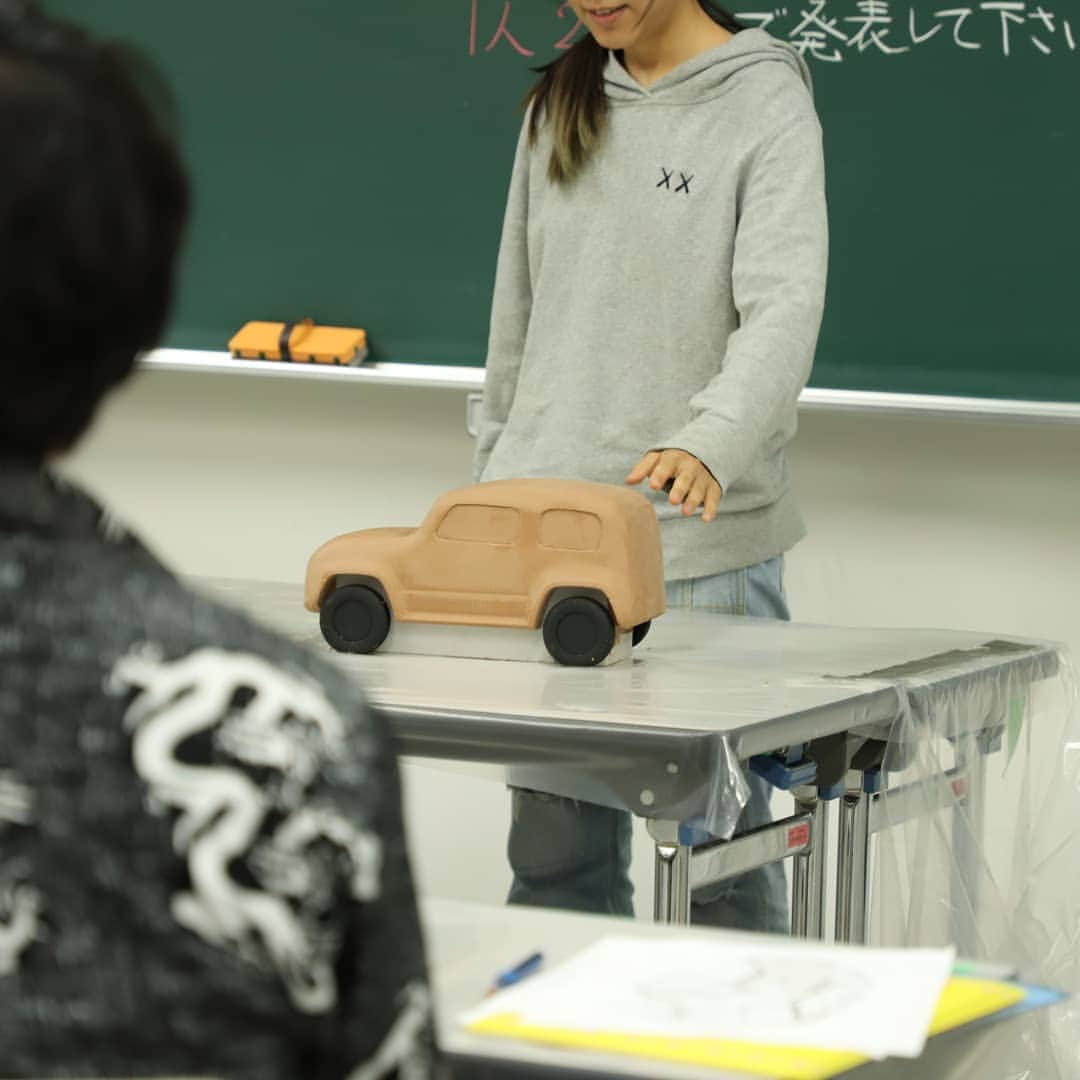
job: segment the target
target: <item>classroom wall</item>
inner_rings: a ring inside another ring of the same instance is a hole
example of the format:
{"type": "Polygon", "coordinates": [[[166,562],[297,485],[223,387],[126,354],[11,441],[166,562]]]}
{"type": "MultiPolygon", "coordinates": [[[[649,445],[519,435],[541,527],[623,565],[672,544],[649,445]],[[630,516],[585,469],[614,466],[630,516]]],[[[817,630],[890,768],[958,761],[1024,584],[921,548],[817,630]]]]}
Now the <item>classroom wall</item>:
{"type": "MultiPolygon", "coordinates": [[[[439,492],[469,481],[472,443],[465,430],[465,395],[462,391],[150,371],[141,372],[107,402],[95,431],[64,467],[113,506],[171,565],[190,575],[300,581],[309,551],[338,531],[379,525],[416,523],[439,492]]],[[[788,558],[788,584],[793,613],[800,620],[857,625],[946,627],[1061,640],[1080,656],[1080,427],[805,413],[791,457],[811,534],[788,558]]],[[[509,882],[503,855],[508,814],[506,792],[490,768],[407,763],[404,769],[409,830],[420,887],[433,895],[500,901],[509,882]],[[444,842],[449,822],[460,841],[444,842]]],[[[642,914],[651,911],[651,850],[643,829],[635,838],[635,876],[642,914]]]]}

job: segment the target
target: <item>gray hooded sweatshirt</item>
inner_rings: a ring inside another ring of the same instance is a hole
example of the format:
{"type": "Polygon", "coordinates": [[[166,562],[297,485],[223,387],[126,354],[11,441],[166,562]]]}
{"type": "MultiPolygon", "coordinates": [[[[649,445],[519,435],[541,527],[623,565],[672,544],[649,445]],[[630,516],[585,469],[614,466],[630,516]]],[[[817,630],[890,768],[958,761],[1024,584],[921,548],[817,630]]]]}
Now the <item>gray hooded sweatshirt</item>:
{"type": "Polygon", "coordinates": [[[796,432],[796,400],[809,375],[822,314],[827,264],[827,229],[821,137],[806,66],[794,50],[755,28],[679,66],[645,89],[609,54],[604,79],[609,106],[607,134],[579,176],[568,186],[553,185],[546,176],[551,141],[545,125],[535,146],[529,146],[525,127],[519,139],[498,257],[475,476],[485,480],[513,477],[570,477],[619,484],[647,450],[679,447],[703,461],[724,490],[716,520],[707,525],[651,493],[661,522],[667,580],[702,576],[759,563],[791,548],[806,531],[790,488],[783,449],[796,432]]]}

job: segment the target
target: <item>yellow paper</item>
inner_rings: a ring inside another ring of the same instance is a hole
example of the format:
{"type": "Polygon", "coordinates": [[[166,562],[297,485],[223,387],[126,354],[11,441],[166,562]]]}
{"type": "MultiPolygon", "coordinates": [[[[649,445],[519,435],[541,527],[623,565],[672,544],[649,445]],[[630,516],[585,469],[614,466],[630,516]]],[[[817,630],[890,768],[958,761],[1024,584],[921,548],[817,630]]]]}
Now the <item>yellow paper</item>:
{"type": "MultiPolygon", "coordinates": [[[[859,1054],[810,1048],[781,1047],[712,1039],[665,1038],[617,1032],[591,1032],[535,1027],[522,1022],[516,1013],[501,1013],[470,1024],[470,1031],[564,1047],[602,1051],[744,1072],[750,1075],[777,1077],[787,1080],[826,1080],[870,1060],[859,1054]]],[[[930,1029],[932,1036],[1011,1007],[1024,999],[1025,991],[1010,983],[954,977],[949,980],[935,1010],[930,1029]]]]}
{"type": "Polygon", "coordinates": [[[1014,1006],[1024,1000],[1026,993],[1022,987],[1006,982],[954,976],[949,981],[936,1008],[931,1024],[929,1034],[936,1035],[970,1022],[1014,1006]]]}

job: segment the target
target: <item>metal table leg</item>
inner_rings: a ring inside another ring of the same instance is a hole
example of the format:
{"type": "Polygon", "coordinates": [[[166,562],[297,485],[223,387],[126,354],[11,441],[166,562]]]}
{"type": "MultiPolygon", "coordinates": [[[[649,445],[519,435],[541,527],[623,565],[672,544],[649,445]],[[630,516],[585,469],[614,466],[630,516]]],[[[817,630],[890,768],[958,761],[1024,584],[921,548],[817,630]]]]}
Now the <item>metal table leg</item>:
{"type": "Polygon", "coordinates": [[[799,788],[794,793],[797,812],[812,814],[810,847],[793,859],[792,935],[822,940],[824,935],[825,875],[828,831],[829,799],[819,798],[817,788],[799,788]]]}
{"type": "Polygon", "coordinates": [[[863,790],[857,803],[853,828],[853,844],[854,856],[849,925],[852,943],[868,944],[869,924],[871,837],[869,826],[871,801],[875,797],[864,778],[863,790]]]}
{"type": "Polygon", "coordinates": [[[678,822],[647,820],[646,826],[655,843],[654,880],[654,922],[678,925],[688,925],[690,921],[690,874],[692,846],[680,842],[680,827],[678,822]]]}
{"type": "MultiPolygon", "coordinates": [[[[821,842],[819,834],[814,831],[817,820],[812,828],[811,845],[806,851],[794,857],[792,867],[791,932],[793,936],[810,937],[811,893],[811,860],[813,851],[821,842]]],[[[794,795],[796,812],[814,814],[817,806],[816,794],[807,789],[802,789],[794,795]]]]}
{"type": "Polygon", "coordinates": [[[826,897],[826,876],[829,809],[831,800],[818,797],[816,806],[812,831],[815,839],[811,850],[809,870],[809,895],[810,901],[807,922],[807,937],[822,940],[824,936],[826,897]]]}
{"type": "Polygon", "coordinates": [[[836,942],[866,944],[868,937],[868,920],[871,842],[871,806],[881,788],[881,768],[875,767],[859,774],[859,785],[848,790],[842,801],[836,886],[836,909],[835,938],[836,942]]]}
{"type": "Polygon", "coordinates": [[[851,919],[854,888],[854,865],[856,861],[855,842],[855,819],[861,793],[848,791],[840,802],[839,835],[836,880],[835,940],[839,943],[849,943],[852,939],[851,919]]]}
{"type": "Polygon", "coordinates": [[[805,811],[743,832],[726,841],[711,837],[703,830],[690,825],[682,827],[674,823],[649,821],[647,827],[656,844],[654,891],[654,916],[656,921],[677,924],[689,923],[693,891],[697,888],[738,877],[755,869],[790,858],[798,858],[812,843],[813,816],[805,811]]]}
{"type": "Polygon", "coordinates": [[[654,889],[654,921],[677,925],[688,925],[690,921],[690,897],[689,876],[692,848],[677,843],[657,842],[656,847],[654,889]]]}
{"type": "Polygon", "coordinates": [[[982,958],[978,925],[982,865],[980,847],[983,837],[983,821],[985,806],[986,756],[1000,747],[1000,732],[984,731],[977,734],[965,735],[956,740],[956,769],[965,779],[962,796],[957,803],[953,816],[953,865],[951,885],[952,903],[953,940],[960,954],[971,958],[982,958]]]}

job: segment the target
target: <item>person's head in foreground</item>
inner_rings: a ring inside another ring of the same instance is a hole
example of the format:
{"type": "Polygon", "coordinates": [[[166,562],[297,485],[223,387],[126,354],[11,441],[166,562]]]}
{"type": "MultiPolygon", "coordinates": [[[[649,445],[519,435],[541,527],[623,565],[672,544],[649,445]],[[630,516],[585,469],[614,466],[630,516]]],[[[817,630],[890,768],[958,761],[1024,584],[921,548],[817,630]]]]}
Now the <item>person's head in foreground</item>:
{"type": "Polygon", "coordinates": [[[397,769],[383,721],[333,669],[242,616],[190,591],[91,499],[53,476],[50,464],[83,434],[104,394],[128,375],[139,353],[157,342],[166,322],[189,201],[186,175],[163,118],[166,95],[148,63],[49,18],[25,0],[0,0],[0,361],[0,993],[4,1076],[187,1076],[242,1080],[434,1076],[424,958],[402,830],[397,769]]]}
{"type": "Polygon", "coordinates": [[[168,130],[168,94],[150,66],[121,47],[96,43],[80,32],[50,20],[26,0],[0,0],[0,143],[6,150],[0,177],[0,287],[0,354],[5,391],[0,400],[0,456],[35,461],[70,447],[86,429],[102,396],[130,373],[138,353],[154,345],[162,334],[171,299],[176,258],[189,208],[188,180],[168,130]]]}

